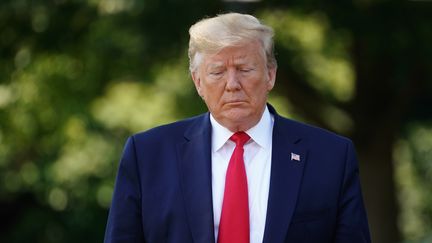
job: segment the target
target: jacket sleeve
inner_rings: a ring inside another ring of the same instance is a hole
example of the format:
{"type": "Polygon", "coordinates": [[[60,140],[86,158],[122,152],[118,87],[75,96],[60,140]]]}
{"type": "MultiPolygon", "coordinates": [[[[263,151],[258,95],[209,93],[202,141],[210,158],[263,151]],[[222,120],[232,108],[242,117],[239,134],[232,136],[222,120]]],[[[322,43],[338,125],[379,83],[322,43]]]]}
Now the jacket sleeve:
{"type": "Polygon", "coordinates": [[[371,241],[367,217],[366,211],[364,206],[360,183],[358,164],[352,142],[349,140],[346,153],[345,170],[343,180],[342,188],[340,193],[337,220],[337,226],[335,240],[336,243],[343,243],[347,242],[354,243],[370,243],[371,241]]]}
{"type": "Polygon", "coordinates": [[[107,243],[118,243],[122,242],[127,243],[144,242],[143,229],[142,231],[141,195],[140,181],[135,148],[134,137],[130,137],[127,141],[121,158],[116,180],[111,207],[110,207],[104,242],[107,243]]]}

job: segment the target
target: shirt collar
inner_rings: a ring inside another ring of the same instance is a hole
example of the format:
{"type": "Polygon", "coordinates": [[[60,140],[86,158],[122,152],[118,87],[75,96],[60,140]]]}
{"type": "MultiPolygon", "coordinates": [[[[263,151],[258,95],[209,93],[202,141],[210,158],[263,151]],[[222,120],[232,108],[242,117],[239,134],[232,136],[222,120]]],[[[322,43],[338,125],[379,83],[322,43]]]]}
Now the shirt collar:
{"type": "MultiPolygon", "coordinates": [[[[259,122],[253,127],[245,131],[252,139],[255,142],[260,146],[266,149],[270,147],[272,138],[272,134],[274,119],[266,106],[262,116],[259,122]]],[[[210,120],[212,127],[212,152],[216,152],[225,144],[234,133],[217,122],[215,118],[210,113],[210,120]]]]}

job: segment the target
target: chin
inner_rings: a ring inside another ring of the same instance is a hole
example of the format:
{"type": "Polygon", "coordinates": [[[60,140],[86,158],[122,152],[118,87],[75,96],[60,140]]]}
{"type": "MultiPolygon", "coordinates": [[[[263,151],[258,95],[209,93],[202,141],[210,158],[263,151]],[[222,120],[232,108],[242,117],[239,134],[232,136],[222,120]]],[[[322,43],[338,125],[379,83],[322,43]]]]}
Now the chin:
{"type": "Polygon", "coordinates": [[[229,109],[225,111],[226,118],[227,117],[229,117],[234,119],[238,118],[240,119],[251,115],[251,113],[252,113],[250,108],[240,107],[230,107],[229,109]]]}
{"type": "Polygon", "coordinates": [[[214,110],[213,115],[221,124],[231,130],[240,131],[240,130],[245,131],[255,125],[259,121],[260,115],[256,112],[259,111],[255,108],[250,106],[240,105],[242,106],[227,106],[223,107],[224,109],[218,111],[214,110]]]}
{"type": "Polygon", "coordinates": [[[233,123],[241,124],[243,123],[247,123],[248,121],[253,119],[253,113],[248,110],[240,109],[235,109],[230,111],[224,115],[225,119],[233,123]]]}

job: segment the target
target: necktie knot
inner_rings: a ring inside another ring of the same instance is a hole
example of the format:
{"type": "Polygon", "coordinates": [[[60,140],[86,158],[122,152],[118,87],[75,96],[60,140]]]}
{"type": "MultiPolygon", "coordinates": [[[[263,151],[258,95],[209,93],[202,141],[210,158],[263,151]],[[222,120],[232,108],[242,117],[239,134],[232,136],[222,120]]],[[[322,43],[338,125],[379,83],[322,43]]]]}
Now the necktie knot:
{"type": "Polygon", "coordinates": [[[230,139],[236,143],[236,146],[241,146],[241,147],[250,139],[249,135],[244,132],[237,132],[231,136],[230,139]]]}

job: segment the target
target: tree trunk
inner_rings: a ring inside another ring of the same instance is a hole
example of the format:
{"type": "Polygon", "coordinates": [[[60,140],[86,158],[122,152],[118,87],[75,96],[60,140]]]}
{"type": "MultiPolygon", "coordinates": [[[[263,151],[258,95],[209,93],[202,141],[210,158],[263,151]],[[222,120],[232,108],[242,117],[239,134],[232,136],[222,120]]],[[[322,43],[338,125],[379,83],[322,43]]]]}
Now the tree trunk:
{"type": "MultiPolygon", "coordinates": [[[[399,242],[400,238],[397,226],[397,204],[396,204],[392,157],[393,141],[391,134],[383,134],[385,128],[375,131],[370,131],[370,139],[366,142],[356,143],[359,156],[361,181],[372,237],[372,242],[383,243],[394,243],[399,242]]],[[[392,131],[385,131],[386,133],[392,131]]]]}
{"type": "Polygon", "coordinates": [[[398,212],[393,172],[394,172],[392,157],[393,153],[393,146],[400,127],[401,113],[403,108],[398,106],[403,102],[398,98],[393,89],[394,83],[392,76],[393,65],[391,56],[386,53],[381,53],[371,50],[372,43],[360,34],[354,39],[353,52],[353,57],[356,73],[356,95],[350,111],[355,123],[355,129],[353,137],[359,155],[361,179],[369,220],[373,242],[382,243],[395,243],[400,241],[400,235],[397,225],[397,216],[398,212]]]}

